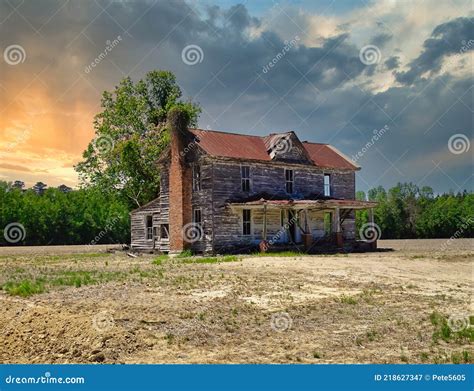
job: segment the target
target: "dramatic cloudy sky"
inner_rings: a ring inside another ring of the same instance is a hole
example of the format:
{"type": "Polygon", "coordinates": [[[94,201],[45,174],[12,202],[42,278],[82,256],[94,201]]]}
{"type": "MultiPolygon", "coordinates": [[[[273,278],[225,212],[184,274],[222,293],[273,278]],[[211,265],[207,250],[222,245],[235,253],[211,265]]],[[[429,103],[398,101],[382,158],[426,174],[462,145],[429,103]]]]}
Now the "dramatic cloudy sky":
{"type": "Polygon", "coordinates": [[[472,57],[474,46],[474,14],[471,0],[422,1],[394,0],[368,1],[237,1],[231,0],[173,1],[110,1],[0,0],[0,180],[22,179],[29,185],[39,180],[53,186],[63,183],[73,186],[78,182],[72,166],[80,159],[82,151],[93,136],[92,118],[99,111],[101,91],[111,89],[127,74],[136,80],[152,69],[168,69],[175,73],[186,96],[202,105],[201,127],[256,135],[293,130],[304,140],[333,144],[350,157],[362,152],[357,162],[362,168],[357,177],[357,187],[364,190],[377,185],[390,186],[400,181],[412,181],[422,185],[430,185],[437,191],[472,189],[473,113],[472,57]],[[183,60],[183,50],[190,45],[197,45],[197,62],[191,65],[183,60]],[[89,73],[86,69],[114,39],[118,43],[89,73]],[[376,130],[387,129],[369,149],[363,149],[376,130]],[[273,61],[275,66],[264,69],[265,65],[273,61]]]}

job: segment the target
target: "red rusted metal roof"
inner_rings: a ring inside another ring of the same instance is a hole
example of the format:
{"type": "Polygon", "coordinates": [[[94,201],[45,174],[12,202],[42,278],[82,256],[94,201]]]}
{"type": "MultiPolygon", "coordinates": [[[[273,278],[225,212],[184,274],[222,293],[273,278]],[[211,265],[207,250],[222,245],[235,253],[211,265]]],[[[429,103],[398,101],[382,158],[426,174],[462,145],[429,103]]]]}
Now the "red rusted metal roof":
{"type": "MultiPolygon", "coordinates": [[[[267,150],[265,142],[269,136],[264,137],[200,129],[189,129],[193,134],[199,138],[199,145],[205,152],[213,156],[217,156],[231,158],[240,159],[270,161],[272,160],[267,150]]],[[[314,165],[326,168],[333,168],[355,170],[360,168],[355,165],[346,157],[335,148],[327,144],[323,144],[304,142],[302,143],[314,165]]]]}

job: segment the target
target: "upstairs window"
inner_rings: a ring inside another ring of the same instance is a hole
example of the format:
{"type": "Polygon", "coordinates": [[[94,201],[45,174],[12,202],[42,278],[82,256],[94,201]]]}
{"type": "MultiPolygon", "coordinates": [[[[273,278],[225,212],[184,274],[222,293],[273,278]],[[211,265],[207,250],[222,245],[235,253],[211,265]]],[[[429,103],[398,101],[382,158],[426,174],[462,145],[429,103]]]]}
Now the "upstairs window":
{"type": "Polygon", "coordinates": [[[201,173],[200,166],[195,164],[195,165],[192,166],[192,176],[193,174],[192,182],[193,190],[196,191],[200,191],[201,189],[201,173]]]}
{"type": "Polygon", "coordinates": [[[245,235],[251,235],[251,210],[249,209],[244,209],[242,212],[242,223],[243,221],[242,230],[242,234],[245,235]]]}
{"type": "Polygon", "coordinates": [[[289,169],[285,169],[285,181],[286,179],[285,185],[286,191],[288,194],[292,194],[294,190],[294,171],[289,169]]]}
{"type": "Polygon", "coordinates": [[[152,215],[147,215],[146,218],[146,230],[145,232],[147,241],[148,240],[152,240],[153,238],[153,219],[152,215]]]}
{"type": "Polygon", "coordinates": [[[251,191],[250,190],[250,167],[248,166],[241,166],[241,187],[242,191],[247,192],[251,191]]]}
{"type": "Polygon", "coordinates": [[[324,196],[329,197],[331,194],[331,189],[330,176],[329,174],[325,174],[324,177],[324,196]]]}

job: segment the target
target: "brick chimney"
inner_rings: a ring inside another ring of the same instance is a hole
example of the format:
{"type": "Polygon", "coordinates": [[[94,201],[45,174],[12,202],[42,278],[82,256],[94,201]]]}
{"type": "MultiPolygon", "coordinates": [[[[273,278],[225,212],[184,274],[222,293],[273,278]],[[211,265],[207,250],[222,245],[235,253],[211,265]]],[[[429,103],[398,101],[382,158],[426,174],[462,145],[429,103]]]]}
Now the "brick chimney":
{"type": "Polygon", "coordinates": [[[171,136],[171,161],[169,175],[169,203],[170,253],[178,253],[189,247],[189,243],[184,240],[183,231],[183,227],[187,224],[191,222],[192,212],[191,202],[192,182],[192,175],[190,166],[185,162],[185,156],[183,152],[190,139],[190,134],[188,130],[189,115],[184,111],[177,108],[171,110],[168,115],[168,120],[171,136]]]}

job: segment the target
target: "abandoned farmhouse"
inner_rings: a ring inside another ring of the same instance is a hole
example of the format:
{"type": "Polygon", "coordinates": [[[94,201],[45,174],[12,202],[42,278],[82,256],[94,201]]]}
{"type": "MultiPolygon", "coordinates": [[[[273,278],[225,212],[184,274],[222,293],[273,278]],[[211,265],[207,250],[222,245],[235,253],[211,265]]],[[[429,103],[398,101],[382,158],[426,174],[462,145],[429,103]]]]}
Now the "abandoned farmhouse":
{"type": "Polygon", "coordinates": [[[161,180],[158,198],[131,212],[131,245],[134,250],[178,253],[188,248],[197,253],[223,253],[278,249],[298,249],[316,252],[319,247],[331,245],[341,248],[350,248],[357,245],[355,229],[355,209],[372,209],[376,203],[355,200],[355,171],[361,169],[331,145],[300,141],[294,132],[271,134],[265,137],[197,129],[190,129],[185,126],[171,126],[171,146],[164,152],[159,161],[161,180]]]}

